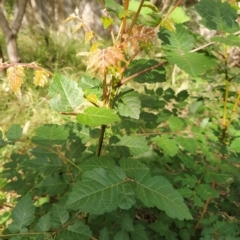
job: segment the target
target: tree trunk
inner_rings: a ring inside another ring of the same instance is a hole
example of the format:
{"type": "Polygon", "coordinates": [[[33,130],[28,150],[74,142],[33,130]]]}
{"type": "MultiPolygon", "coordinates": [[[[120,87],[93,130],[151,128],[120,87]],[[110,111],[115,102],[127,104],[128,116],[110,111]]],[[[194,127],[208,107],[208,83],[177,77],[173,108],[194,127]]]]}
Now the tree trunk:
{"type": "Polygon", "coordinates": [[[8,57],[10,62],[12,63],[16,63],[20,62],[20,57],[18,52],[17,43],[17,35],[19,31],[22,21],[25,11],[28,0],[19,0],[18,3],[17,13],[11,28],[4,14],[2,7],[0,5],[0,27],[2,28],[5,38],[7,49],[8,57]]]}

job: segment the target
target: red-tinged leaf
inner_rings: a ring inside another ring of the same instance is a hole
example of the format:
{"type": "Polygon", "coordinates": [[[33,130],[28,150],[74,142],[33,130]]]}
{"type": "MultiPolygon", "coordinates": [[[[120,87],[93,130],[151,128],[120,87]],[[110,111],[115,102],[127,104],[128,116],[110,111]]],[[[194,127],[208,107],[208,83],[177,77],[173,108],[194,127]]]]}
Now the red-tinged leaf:
{"type": "Polygon", "coordinates": [[[121,49],[116,47],[111,47],[101,50],[99,50],[99,49],[95,51],[90,53],[88,61],[88,69],[92,69],[95,73],[104,74],[107,72],[107,68],[117,65],[118,62],[120,61],[124,62],[125,60],[124,54],[123,53],[121,49]]]}

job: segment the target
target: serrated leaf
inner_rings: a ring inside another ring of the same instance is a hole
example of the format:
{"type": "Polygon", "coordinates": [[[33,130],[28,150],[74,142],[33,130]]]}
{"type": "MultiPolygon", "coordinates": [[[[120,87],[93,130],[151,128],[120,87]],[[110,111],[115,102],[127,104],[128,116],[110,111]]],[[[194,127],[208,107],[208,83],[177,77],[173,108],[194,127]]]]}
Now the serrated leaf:
{"type": "Polygon", "coordinates": [[[237,19],[238,15],[237,16],[237,11],[231,7],[231,5],[226,2],[222,2],[219,0],[201,0],[197,6],[196,7],[197,12],[201,15],[202,19],[202,24],[208,28],[211,29],[218,30],[222,32],[232,32],[237,31],[239,27],[238,26],[235,20],[237,19]]]}
{"type": "Polygon", "coordinates": [[[34,220],[35,216],[34,217],[35,209],[30,194],[27,194],[18,201],[15,207],[12,211],[11,218],[12,216],[13,222],[10,224],[9,224],[8,228],[11,233],[17,233],[21,232],[24,228],[30,225],[34,220]]]}
{"type": "Polygon", "coordinates": [[[40,174],[44,173],[46,175],[50,175],[59,170],[63,165],[61,158],[60,160],[57,156],[45,157],[47,156],[42,156],[37,158],[26,162],[23,166],[25,166],[32,169],[33,170],[38,171],[39,175],[40,174]]]}
{"type": "Polygon", "coordinates": [[[188,208],[184,202],[182,197],[177,190],[173,189],[173,187],[165,178],[161,176],[149,177],[141,172],[136,178],[137,188],[136,192],[139,199],[148,207],[156,207],[161,210],[165,211],[168,216],[172,218],[176,218],[180,220],[184,220],[184,219],[188,220],[193,219],[188,208]]]}
{"type": "Polygon", "coordinates": [[[218,191],[212,188],[211,185],[207,184],[200,184],[196,187],[196,191],[198,195],[201,199],[206,200],[209,198],[207,197],[215,198],[219,197],[219,195],[218,191]]]}
{"type": "Polygon", "coordinates": [[[60,180],[60,176],[56,174],[53,176],[48,176],[36,185],[36,188],[41,189],[42,189],[45,194],[49,194],[50,196],[55,195],[57,195],[63,193],[67,187],[68,187],[70,183],[70,178],[69,180],[61,178],[60,180]]]}
{"type": "Polygon", "coordinates": [[[113,18],[109,17],[102,16],[101,19],[101,20],[103,24],[104,29],[106,29],[113,24],[114,21],[113,18]]]}
{"type": "MultiPolygon", "coordinates": [[[[145,73],[139,75],[134,78],[134,81],[141,83],[150,83],[165,82],[166,80],[166,76],[165,69],[161,66],[145,73]]],[[[128,67],[128,69],[124,72],[124,76],[128,77],[143,70],[143,68],[145,69],[153,66],[159,63],[158,61],[150,59],[138,59],[140,60],[136,60],[132,61],[128,67]]]]}
{"type": "Polygon", "coordinates": [[[103,227],[105,228],[101,229],[99,236],[99,240],[110,240],[109,236],[109,232],[107,228],[108,227],[103,227]]]}
{"type": "Polygon", "coordinates": [[[107,171],[101,168],[96,168],[90,171],[85,172],[82,176],[82,181],[78,181],[73,188],[72,192],[70,193],[69,198],[66,204],[70,209],[74,209],[86,213],[98,214],[102,214],[105,212],[110,212],[118,208],[119,202],[120,193],[123,193],[122,186],[125,182],[126,175],[121,168],[117,167],[112,167],[107,171]]]}
{"type": "Polygon", "coordinates": [[[128,232],[134,231],[133,219],[130,217],[128,213],[124,213],[124,214],[120,216],[120,220],[119,221],[121,226],[121,230],[122,229],[128,232]]]}
{"type": "Polygon", "coordinates": [[[34,80],[33,78],[35,86],[37,86],[44,87],[48,81],[49,73],[46,71],[42,69],[39,69],[35,71],[34,74],[34,80]]]}
{"type": "Polygon", "coordinates": [[[86,225],[82,222],[79,222],[79,221],[69,226],[64,230],[58,234],[56,239],[59,240],[88,240],[92,238],[92,233],[88,225],[86,225]]]}
{"type": "Polygon", "coordinates": [[[229,147],[229,150],[232,150],[240,153],[240,138],[235,138],[231,143],[229,147]]]}
{"type": "Polygon", "coordinates": [[[23,130],[21,126],[17,124],[13,124],[15,125],[12,125],[8,131],[7,130],[6,136],[9,141],[15,141],[19,139],[21,137],[22,133],[23,130]]]}
{"type": "Polygon", "coordinates": [[[178,152],[178,147],[176,143],[176,140],[174,139],[169,139],[169,137],[164,135],[160,136],[157,136],[151,139],[151,141],[156,142],[158,146],[159,147],[163,150],[165,154],[171,156],[171,157],[175,156],[178,152]]]}
{"type": "Polygon", "coordinates": [[[190,151],[189,152],[194,154],[194,152],[195,154],[198,147],[198,144],[196,140],[192,138],[177,137],[176,139],[178,144],[179,145],[183,147],[186,151],[190,151]]]}
{"type": "Polygon", "coordinates": [[[121,97],[119,98],[117,102],[117,106],[118,112],[121,116],[128,117],[136,119],[139,119],[140,110],[141,106],[141,102],[139,98],[139,94],[138,93],[134,91],[131,91],[126,93],[121,97]]]}
{"type": "Polygon", "coordinates": [[[131,232],[131,236],[132,240],[149,240],[147,233],[144,226],[140,224],[138,224],[134,226],[134,230],[135,231],[131,232]]]}
{"type": "Polygon", "coordinates": [[[51,211],[51,224],[53,229],[59,229],[68,221],[69,217],[69,213],[64,207],[65,204],[59,203],[55,205],[54,205],[51,211]]]}
{"type": "Polygon", "coordinates": [[[100,108],[94,107],[87,107],[82,114],[78,114],[76,118],[78,122],[84,125],[88,125],[89,126],[94,127],[102,125],[108,125],[114,123],[112,122],[116,122],[120,121],[120,119],[116,113],[111,109],[103,108],[105,107],[100,108]]]}
{"type": "Polygon", "coordinates": [[[126,231],[122,230],[118,232],[117,232],[114,237],[113,239],[116,240],[130,240],[130,239],[126,231]]]}
{"type": "Polygon", "coordinates": [[[93,157],[88,159],[80,165],[83,170],[86,171],[91,170],[95,168],[100,168],[98,167],[105,169],[111,168],[111,167],[116,165],[113,159],[109,157],[99,157],[95,156],[93,157]]]}
{"type": "Polygon", "coordinates": [[[184,120],[184,119],[178,117],[172,116],[170,116],[168,120],[169,128],[173,131],[175,131],[184,130],[182,129],[186,128],[186,124],[184,120]]]}
{"type": "Polygon", "coordinates": [[[53,83],[50,85],[49,90],[49,96],[51,97],[50,101],[50,105],[53,110],[57,111],[61,111],[70,112],[72,111],[83,102],[83,92],[81,88],[79,88],[77,82],[74,81],[62,75],[58,74],[56,74],[53,79],[53,83]]]}
{"type": "Polygon", "coordinates": [[[10,67],[7,70],[7,78],[9,82],[9,84],[12,90],[16,93],[18,92],[23,82],[23,78],[25,77],[24,68],[24,67],[18,65],[14,65],[16,66],[10,67]]]}
{"type": "Polygon", "coordinates": [[[148,172],[149,170],[149,168],[138,160],[133,159],[129,158],[122,158],[119,162],[119,163],[121,167],[124,171],[128,177],[135,179],[137,172],[141,171],[145,171],[148,172]]]}
{"type": "Polygon", "coordinates": [[[67,131],[64,127],[65,126],[61,126],[54,124],[48,124],[50,125],[45,125],[41,127],[39,127],[36,131],[36,136],[32,137],[31,141],[36,144],[42,146],[50,148],[54,145],[61,145],[65,143],[66,142],[69,135],[68,129],[67,131]]]}
{"type": "Polygon", "coordinates": [[[131,208],[136,202],[135,191],[133,184],[134,183],[129,182],[124,184],[123,183],[121,190],[120,188],[119,200],[118,198],[119,204],[118,202],[119,208],[127,210],[131,208]]]}
{"type": "Polygon", "coordinates": [[[130,153],[130,154],[134,156],[142,154],[150,150],[150,148],[147,143],[146,139],[143,137],[137,137],[127,136],[123,136],[120,140],[120,141],[113,145],[120,151],[126,151],[126,147],[129,149],[130,153]]]}
{"type": "Polygon", "coordinates": [[[231,34],[229,35],[225,38],[221,37],[215,37],[211,38],[211,42],[212,41],[223,43],[229,46],[236,46],[240,47],[240,38],[237,36],[231,34]]]}
{"type": "Polygon", "coordinates": [[[191,76],[195,78],[207,70],[215,67],[217,63],[214,59],[208,57],[202,54],[194,53],[187,53],[183,55],[168,55],[167,57],[168,61],[172,64],[176,64],[176,65],[187,73],[191,76]]]}
{"type": "Polygon", "coordinates": [[[51,226],[51,216],[49,211],[48,213],[40,217],[38,223],[36,225],[36,230],[39,232],[46,232],[50,230],[51,226]]]}
{"type": "Polygon", "coordinates": [[[99,80],[98,80],[87,75],[86,75],[82,77],[81,80],[78,85],[80,85],[78,86],[84,90],[89,88],[93,88],[94,87],[99,86],[100,83],[99,80]]]}
{"type": "Polygon", "coordinates": [[[122,49],[121,49],[117,47],[108,47],[108,48],[100,50],[100,49],[95,50],[97,51],[90,52],[88,58],[87,67],[88,69],[92,69],[93,72],[98,73],[102,75],[106,74],[108,68],[116,66],[119,62],[125,62],[125,57],[123,53],[122,49]]]}
{"type": "Polygon", "coordinates": [[[194,46],[195,39],[194,38],[192,34],[185,28],[182,25],[178,24],[176,26],[176,30],[175,32],[171,32],[171,31],[165,29],[160,31],[158,34],[158,36],[163,42],[164,48],[170,51],[176,55],[182,55],[186,52],[189,52],[194,46]]]}

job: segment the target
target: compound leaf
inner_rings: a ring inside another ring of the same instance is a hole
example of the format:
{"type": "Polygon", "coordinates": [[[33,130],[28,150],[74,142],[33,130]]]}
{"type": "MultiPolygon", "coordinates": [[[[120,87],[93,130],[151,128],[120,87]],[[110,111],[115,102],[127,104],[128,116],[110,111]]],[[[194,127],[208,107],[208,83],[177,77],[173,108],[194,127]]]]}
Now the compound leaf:
{"type": "Polygon", "coordinates": [[[51,97],[50,104],[50,105],[53,110],[62,112],[62,111],[66,112],[70,112],[72,111],[83,102],[83,96],[84,94],[81,88],[79,88],[77,82],[74,81],[62,75],[58,74],[56,74],[53,79],[53,83],[50,85],[49,90],[49,96],[51,97]]]}
{"type": "Polygon", "coordinates": [[[226,2],[222,2],[219,0],[203,0],[199,2],[199,3],[196,7],[197,12],[201,15],[202,19],[202,24],[208,28],[211,29],[218,30],[222,32],[233,32],[237,30],[238,30],[238,26],[235,20],[239,17],[238,16],[237,11],[233,8],[232,8],[230,4],[226,2]]]}
{"type": "Polygon", "coordinates": [[[231,34],[229,35],[225,38],[221,37],[214,37],[210,39],[213,41],[214,41],[218,42],[223,43],[229,46],[235,46],[240,47],[240,38],[237,36],[231,34]]]}
{"type": "Polygon", "coordinates": [[[162,176],[157,176],[151,177],[147,176],[148,173],[141,172],[136,178],[137,188],[137,197],[148,207],[156,207],[161,210],[165,211],[168,216],[172,218],[176,218],[180,220],[184,220],[184,219],[188,220],[192,219],[192,217],[187,206],[183,201],[183,199],[179,192],[173,188],[171,184],[162,176]]]}
{"type": "Polygon", "coordinates": [[[78,114],[76,119],[77,119],[78,122],[84,125],[88,125],[89,126],[94,127],[102,125],[108,125],[114,123],[112,122],[116,122],[120,121],[120,119],[118,115],[111,109],[103,108],[105,107],[100,108],[94,107],[87,107],[89,108],[85,109],[84,113],[78,114]]]}

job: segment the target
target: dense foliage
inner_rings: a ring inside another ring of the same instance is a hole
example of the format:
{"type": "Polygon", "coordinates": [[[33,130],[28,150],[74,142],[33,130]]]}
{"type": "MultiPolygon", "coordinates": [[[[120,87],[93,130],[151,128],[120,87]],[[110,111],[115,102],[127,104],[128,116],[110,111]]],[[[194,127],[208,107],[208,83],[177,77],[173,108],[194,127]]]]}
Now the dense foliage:
{"type": "MultiPolygon", "coordinates": [[[[85,29],[85,42],[91,51],[78,53],[87,58],[88,73],[75,81],[56,73],[49,86],[49,102],[52,109],[70,118],[64,125],[50,124],[39,127],[29,143],[27,151],[13,152],[9,161],[4,164],[4,169],[0,176],[7,179],[2,191],[11,192],[20,196],[13,210],[2,215],[1,222],[5,227],[0,238],[13,240],[28,239],[97,239],[101,240],[114,239],[152,240],[167,239],[240,239],[240,176],[239,172],[240,140],[238,113],[240,94],[237,77],[240,71],[229,63],[229,49],[233,46],[240,46],[237,8],[234,1],[208,0],[201,0],[195,8],[202,18],[201,23],[207,28],[217,32],[210,42],[191,30],[185,22],[189,20],[182,9],[176,6],[165,16],[161,16],[155,6],[146,1],[125,1],[123,7],[112,0],[99,1],[106,10],[102,20],[104,28],[111,31],[112,46],[104,46],[78,16],[78,10],[65,21],[76,21],[75,30],[85,29]],[[190,79],[191,90],[177,90],[168,80],[174,65],[181,69],[183,76],[190,79]],[[114,24],[120,26],[118,34],[114,34],[114,24]],[[214,87],[211,89],[205,88],[210,84],[214,87]],[[159,50],[159,54],[152,54],[159,50]]],[[[6,68],[11,87],[16,93],[21,86],[25,73],[25,68],[33,68],[35,72],[34,83],[38,86],[44,86],[51,73],[34,64],[6,64],[1,67],[6,68]]],[[[6,134],[0,133],[0,147],[19,144],[23,137],[21,125],[13,124],[6,134]]]]}

